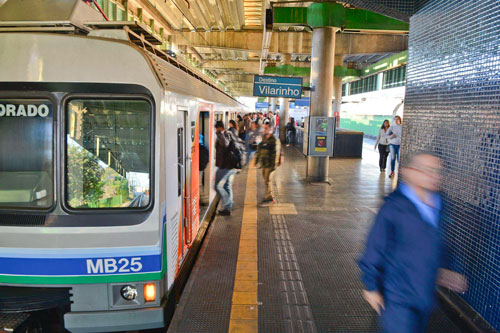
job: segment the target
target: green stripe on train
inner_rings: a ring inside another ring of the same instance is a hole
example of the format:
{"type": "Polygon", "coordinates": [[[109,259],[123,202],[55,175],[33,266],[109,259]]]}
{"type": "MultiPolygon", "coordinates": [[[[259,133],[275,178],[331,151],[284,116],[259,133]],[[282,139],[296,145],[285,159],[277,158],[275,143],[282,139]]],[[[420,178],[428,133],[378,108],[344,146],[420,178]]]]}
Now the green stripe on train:
{"type": "Polygon", "coordinates": [[[157,273],[136,274],[128,275],[93,276],[67,276],[59,277],[37,276],[20,276],[0,275],[0,283],[19,284],[69,284],[82,284],[105,283],[110,283],[133,282],[141,281],[160,280],[163,275],[162,271],[157,273]]]}

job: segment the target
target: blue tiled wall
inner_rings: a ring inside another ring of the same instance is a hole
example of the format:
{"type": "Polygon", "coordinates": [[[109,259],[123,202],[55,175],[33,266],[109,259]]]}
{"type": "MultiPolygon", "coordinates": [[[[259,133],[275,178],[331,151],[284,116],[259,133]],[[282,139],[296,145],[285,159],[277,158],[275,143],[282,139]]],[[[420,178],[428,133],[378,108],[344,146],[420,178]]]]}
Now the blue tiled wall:
{"type": "Polygon", "coordinates": [[[397,10],[407,14],[412,14],[414,13],[415,5],[416,0],[372,0],[371,2],[381,5],[382,5],[388,8],[397,10]]]}
{"type": "Polygon", "coordinates": [[[500,331],[500,75],[500,0],[467,1],[463,0],[428,0],[410,20],[409,54],[404,118],[402,163],[403,165],[411,152],[422,149],[435,151],[443,158],[445,167],[443,189],[449,201],[449,209],[445,214],[447,225],[447,241],[452,251],[455,269],[463,271],[469,279],[470,288],[462,297],[495,328],[500,331]]]}
{"type": "Polygon", "coordinates": [[[343,2],[347,3],[359,8],[362,8],[385,15],[396,18],[406,21],[409,19],[409,15],[411,15],[424,6],[424,5],[431,0],[343,0],[343,2]]]}
{"type": "Polygon", "coordinates": [[[409,20],[409,16],[414,12],[415,6],[415,0],[342,0],[343,3],[349,4],[357,8],[360,8],[368,10],[384,15],[398,19],[408,22],[409,20]]]}

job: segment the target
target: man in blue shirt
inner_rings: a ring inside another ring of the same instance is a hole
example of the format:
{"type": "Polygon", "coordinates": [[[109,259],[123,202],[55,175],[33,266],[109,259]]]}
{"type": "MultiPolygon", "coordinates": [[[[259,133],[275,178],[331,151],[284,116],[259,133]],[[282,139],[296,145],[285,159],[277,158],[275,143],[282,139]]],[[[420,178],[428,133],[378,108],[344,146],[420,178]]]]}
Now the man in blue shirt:
{"type": "Polygon", "coordinates": [[[377,216],[367,240],[365,253],[358,263],[362,273],[362,281],[365,286],[364,297],[381,317],[381,324],[384,332],[424,332],[428,318],[434,302],[435,287],[438,270],[441,265],[442,251],[441,233],[439,229],[441,198],[439,191],[441,180],[441,162],[439,158],[429,153],[421,153],[415,155],[407,166],[401,169],[402,181],[399,187],[387,197],[377,216]]]}

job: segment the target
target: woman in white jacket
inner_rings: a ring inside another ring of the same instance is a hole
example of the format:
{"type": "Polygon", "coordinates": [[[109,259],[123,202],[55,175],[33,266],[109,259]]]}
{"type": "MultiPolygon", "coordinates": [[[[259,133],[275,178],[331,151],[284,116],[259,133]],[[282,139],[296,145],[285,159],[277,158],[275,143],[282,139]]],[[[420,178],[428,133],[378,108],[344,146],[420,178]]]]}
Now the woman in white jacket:
{"type": "Polygon", "coordinates": [[[388,178],[393,178],[395,169],[396,159],[397,159],[399,165],[400,155],[401,137],[402,133],[401,116],[395,116],[393,125],[391,125],[387,133],[387,137],[389,138],[389,147],[391,159],[391,172],[388,178]]]}
{"type": "Polygon", "coordinates": [[[390,122],[386,119],[383,123],[379,131],[375,145],[374,149],[376,150],[378,146],[380,158],[379,156],[379,166],[381,172],[385,172],[387,161],[387,157],[389,153],[389,138],[387,135],[390,126],[390,122]]]}

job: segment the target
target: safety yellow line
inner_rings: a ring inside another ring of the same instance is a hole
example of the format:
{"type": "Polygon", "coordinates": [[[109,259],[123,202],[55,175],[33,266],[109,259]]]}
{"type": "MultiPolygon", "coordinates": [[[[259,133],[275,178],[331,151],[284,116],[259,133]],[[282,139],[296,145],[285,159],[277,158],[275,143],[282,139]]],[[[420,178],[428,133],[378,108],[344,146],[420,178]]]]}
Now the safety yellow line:
{"type": "Polygon", "coordinates": [[[235,282],[233,292],[229,332],[242,332],[249,333],[258,331],[258,300],[257,298],[258,276],[257,235],[257,172],[255,167],[249,165],[244,205],[242,226],[240,236],[235,282]]]}

